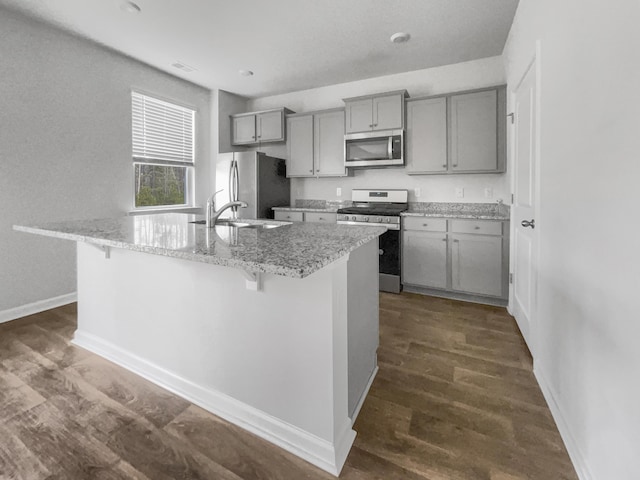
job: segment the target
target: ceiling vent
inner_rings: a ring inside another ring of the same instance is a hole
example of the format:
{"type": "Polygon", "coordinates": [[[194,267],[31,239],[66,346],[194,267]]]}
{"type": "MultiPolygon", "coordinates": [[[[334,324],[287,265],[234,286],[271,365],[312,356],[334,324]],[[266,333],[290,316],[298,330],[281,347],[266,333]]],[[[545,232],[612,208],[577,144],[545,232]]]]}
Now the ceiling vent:
{"type": "Polygon", "coordinates": [[[185,63],[178,61],[174,63],[173,62],[172,66],[184,72],[192,72],[196,70],[195,68],[185,64],[185,63]]]}

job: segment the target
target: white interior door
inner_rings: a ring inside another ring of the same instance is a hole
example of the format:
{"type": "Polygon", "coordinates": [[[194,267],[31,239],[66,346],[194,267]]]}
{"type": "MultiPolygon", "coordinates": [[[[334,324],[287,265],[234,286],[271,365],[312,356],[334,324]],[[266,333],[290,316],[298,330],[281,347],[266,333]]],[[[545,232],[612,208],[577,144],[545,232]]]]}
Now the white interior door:
{"type": "Polygon", "coordinates": [[[513,93],[513,109],[514,117],[513,130],[514,177],[513,186],[514,194],[511,217],[512,241],[512,263],[513,283],[511,309],[531,353],[535,355],[535,320],[537,260],[537,242],[539,226],[535,225],[536,211],[536,200],[537,124],[536,62],[534,60],[513,93]]]}

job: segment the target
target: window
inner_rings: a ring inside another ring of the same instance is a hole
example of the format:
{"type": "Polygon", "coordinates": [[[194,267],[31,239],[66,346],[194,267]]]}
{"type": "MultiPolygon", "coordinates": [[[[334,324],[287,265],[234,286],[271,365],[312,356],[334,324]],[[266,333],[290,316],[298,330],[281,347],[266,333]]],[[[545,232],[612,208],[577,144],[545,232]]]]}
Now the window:
{"type": "Polygon", "coordinates": [[[138,93],[132,91],[132,150],[135,186],[135,199],[134,203],[136,208],[191,205],[193,179],[194,157],[194,125],[195,111],[184,107],[138,93]]]}

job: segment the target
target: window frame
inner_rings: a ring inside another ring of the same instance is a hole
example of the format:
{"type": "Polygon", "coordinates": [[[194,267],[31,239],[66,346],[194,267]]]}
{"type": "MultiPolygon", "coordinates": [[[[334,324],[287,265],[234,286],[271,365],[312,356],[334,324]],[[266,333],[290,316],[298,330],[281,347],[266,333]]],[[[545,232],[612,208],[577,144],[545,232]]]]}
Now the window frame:
{"type": "Polygon", "coordinates": [[[131,134],[130,138],[131,142],[130,146],[132,174],[131,173],[132,185],[131,204],[133,213],[140,213],[158,211],[163,211],[182,210],[195,208],[195,170],[198,162],[197,139],[198,110],[195,106],[188,104],[137,88],[132,88],[129,96],[130,104],[130,130],[131,134]],[[133,94],[140,95],[188,110],[193,111],[192,136],[193,153],[192,162],[152,159],[145,161],[133,155],[133,94]],[[136,165],[143,165],[185,168],[185,203],[179,204],[168,204],[148,206],[136,206],[136,165]]]}

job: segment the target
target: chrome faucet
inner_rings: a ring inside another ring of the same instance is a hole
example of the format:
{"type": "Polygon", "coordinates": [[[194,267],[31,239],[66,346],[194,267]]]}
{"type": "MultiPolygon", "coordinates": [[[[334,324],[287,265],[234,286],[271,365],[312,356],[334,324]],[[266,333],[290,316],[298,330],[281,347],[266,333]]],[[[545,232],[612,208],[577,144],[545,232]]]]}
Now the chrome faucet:
{"type": "Polygon", "coordinates": [[[215,210],[215,196],[224,190],[222,189],[215,192],[207,199],[206,206],[205,214],[206,222],[206,227],[209,228],[212,226],[210,221],[213,214],[215,210]]]}
{"type": "Polygon", "coordinates": [[[235,207],[247,208],[248,204],[243,201],[234,201],[228,203],[224,205],[219,209],[213,212],[213,213],[210,217],[210,226],[214,226],[221,214],[226,210],[230,208],[235,207]]]}

